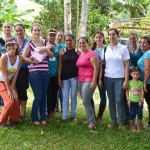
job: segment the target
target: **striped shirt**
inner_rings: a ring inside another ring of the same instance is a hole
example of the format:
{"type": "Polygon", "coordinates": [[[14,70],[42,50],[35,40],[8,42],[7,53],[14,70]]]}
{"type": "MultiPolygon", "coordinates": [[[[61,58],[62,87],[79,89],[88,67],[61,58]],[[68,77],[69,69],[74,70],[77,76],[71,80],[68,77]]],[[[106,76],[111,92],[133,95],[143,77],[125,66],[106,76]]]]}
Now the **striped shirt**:
{"type": "MultiPolygon", "coordinates": [[[[43,61],[37,64],[31,64],[28,66],[29,70],[29,72],[38,71],[49,71],[48,62],[48,57],[46,57],[43,61]]],[[[35,43],[31,40],[28,44],[30,48],[29,58],[31,55],[32,57],[32,52],[34,52],[37,47],[35,43]]],[[[43,46],[45,46],[45,40],[42,40],[43,46]]]]}

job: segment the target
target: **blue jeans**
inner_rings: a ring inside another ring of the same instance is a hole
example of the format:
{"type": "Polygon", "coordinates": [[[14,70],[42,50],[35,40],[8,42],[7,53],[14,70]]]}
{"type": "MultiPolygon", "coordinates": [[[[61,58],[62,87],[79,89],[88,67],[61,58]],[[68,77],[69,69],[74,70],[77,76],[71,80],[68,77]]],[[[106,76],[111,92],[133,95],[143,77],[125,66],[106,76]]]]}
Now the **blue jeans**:
{"type": "Polygon", "coordinates": [[[42,71],[35,71],[33,72],[29,72],[29,81],[33,91],[34,95],[34,101],[33,101],[31,114],[32,122],[38,121],[38,112],[39,110],[41,121],[47,120],[46,119],[46,97],[47,91],[49,80],[49,76],[48,72],[42,71]]]}
{"type": "Polygon", "coordinates": [[[124,78],[112,78],[104,77],[105,88],[106,88],[107,93],[109,101],[109,108],[111,120],[114,124],[115,123],[117,122],[117,117],[116,113],[118,114],[118,123],[120,124],[124,124],[125,119],[124,112],[124,91],[122,87],[123,86],[124,78]]]}
{"type": "Polygon", "coordinates": [[[85,82],[78,82],[78,88],[81,96],[82,102],[83,100],[83,104],[84,106],[86,111],[87,117],[89,123],[95,124],[95,116],[93,108],[91,104],[91,100],[93,95],[94,90],[93,92],[90,88],[90,86],[91,82],[87,82],[89,81],[85,82]]]}
{"type": "Polygon", "coordinates": [[[130,120],[134,120],[136,117],[137,114],[138,118],[138,119],[142,120],[143,112],[143,107],[140,107],[138,104],[138,102],[131,102],[130,105],[129,114],[129,118],[130,120]]]}
{"type": "Polygon", "coordinates": [[[65,80],[62,81],[62,90],[63,102],[63,106],[62,119],[66,120],[68,117],[69,99],[69,95],[71,94],[71,116],[72,118],[76,118],[76,114],[77,98],[77,94],[78,82],[77,77],[73,77],[75,78],[72,78],[65,80]]]}

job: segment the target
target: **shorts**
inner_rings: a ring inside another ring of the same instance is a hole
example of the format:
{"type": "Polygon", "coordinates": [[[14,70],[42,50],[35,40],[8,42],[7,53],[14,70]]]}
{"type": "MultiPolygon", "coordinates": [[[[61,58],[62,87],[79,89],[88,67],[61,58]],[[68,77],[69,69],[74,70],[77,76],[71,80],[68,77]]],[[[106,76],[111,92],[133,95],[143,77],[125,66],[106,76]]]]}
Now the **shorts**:
{"type": "Polygon", "coordinates": [[[29,72],[28,68],[25,68],[21,67],[19,72],[18,75],[16,83],[17,90],[18,94],[18,98],[24,101],[27,101],[28,97],[27,96],[27,90],[29,86],[28,76],[29,72]]]}

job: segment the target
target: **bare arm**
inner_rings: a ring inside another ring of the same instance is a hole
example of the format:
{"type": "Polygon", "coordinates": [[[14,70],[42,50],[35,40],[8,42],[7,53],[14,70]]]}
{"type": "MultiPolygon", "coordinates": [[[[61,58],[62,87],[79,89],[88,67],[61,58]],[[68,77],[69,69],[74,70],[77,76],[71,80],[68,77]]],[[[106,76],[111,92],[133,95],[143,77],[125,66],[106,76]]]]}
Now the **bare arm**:
{"type": "Polygon", "coordinates": [[[17,70],[13,76],[11,84],[11,89],[14,90],[15,90],[15,86],[18,74],[22,63],[23,57],[21,55],[19,58],[19,63],[17,69],[17,70]]]}
{"type": "Polygon", "coordinates": [[[127,89],[126,92],[126,99],[129,106],[131,102],[129,98],[129,89],[127,89]]]}
{"type": "Polygon", "coordinates": [[[99,63],[98,58],[97,56],[93,56],[90,60],[94,69],[93,76],[93,77],[90,88],[93,90],[97,87],[96,86],[98,74],[99,63]]]}
{"type": "Polygon", "coordinates": [[[60,50],[59,54],[59,58],[58,71],[58,83],[60,87],[61,85],[61,79],[62,65],[62,56],[64,52],[62,51],[64,50],[60,50]]]}
{"type": "Polygon", "coordinates": [[[127,89],[128,85],[129,75],[129,60],[125,60],[124,62],[125,76],[125,80],[123,84],[123,89],[127,89]]]}
{"type": "Polygon", "coordinates": [[[25,46],[25,48],[22,55],[25,62],[29,64],[35,64],[40,63],[38,61],[34,59],[30,59],[28,56],[30,51],[30,48],[28,44],[25,46]]]}
{"type": "Polygon", "coordinates": [[[145,69],[144,74],[144,83],[143,81],[144,85],[144,91],[147,92],[146,84],[148,79],[150,78],[150,59],[145,59],[144,62],[145,69]]]}
{"type": "Polygon", "coordinates": [[[7,65],[7,58],[5,53],[1,58],[0,62],[1,66],[1,70],[3,75],[5,84],[7,91],[11,91],[10,82],[8,78],[7,65]]]}

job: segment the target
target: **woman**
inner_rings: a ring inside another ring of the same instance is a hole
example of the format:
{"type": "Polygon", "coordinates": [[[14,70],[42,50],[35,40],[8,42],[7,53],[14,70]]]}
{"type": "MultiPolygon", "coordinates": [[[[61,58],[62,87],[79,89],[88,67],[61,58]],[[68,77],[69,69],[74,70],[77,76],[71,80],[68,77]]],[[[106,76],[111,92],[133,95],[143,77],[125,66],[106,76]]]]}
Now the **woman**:
{"type": "Polygon", "coordinates": [[[53,56],[52,52],[45,46],[45,41],[40,38],[41,36],[41,26],[37,24],[34,24],[31,29],[32,39],[25,47],[24,51],[23,52],[23,56],[26,62],[30,64],[29,67],[29,81],[33,91],[34,95],[34,100],[33,102],[31,116],[33,125],[38,126],[41,124],[46,125],[47,125],[46,118],[46,95],[48,86],[49,78],[49,72],[48,61],[48,57],[52,58],[53,56]],[[36,50],[37,47],[41,54],[42,53],[46,52],[47,56],[43,61],[39,63],[37,60],[32,57],[32,53],[36,50]],[[41,122],[38,121],[38,110],[40,114],[40,116],[41,122]]]}
{"type": "MultiPolygon", "coordinates": [[[[25,119],[26,117],[26,106],[28,97],[27,96],[27,88],[29,87],[28,80],[28,64],[24,63],[22,63],[17,79],[16,85],[17,87],[18,96],[21,108],[21,116],[20,114],[21,119],[25,119]]],[[[29,41],[29,39],[25,38],[25,28],[23,24],[19,23],[18,23],[14,25],[14,30],[16,34],[16,37],[15,38],[17,42],[19,45],[20,54],[22,54],[24,49],[26,45],[29,41]]]]}
{"type": "Polygon", "coordinates": [[[141,49],[138,44],[138,37],[137,33],[132,32],[132,33],[129,34],[129,39],[130,45],[128,47],[129,52],[130,56],[130,62],[129,66],[130,68],[135,67],[137,67],[137,62],[142,55],[142,53],[141,49]]]}
{"type": "MultiPolygon", "coordinates": [[[[127,47],[129,51],[130,57],[129,68],[129,72],[131,68],[132,70],[132,67],[137,67],[137,63],[138,59],[142,56],[142,52],[138,44],[138,37],[137,33],[133,32],[129,34],[129,46],[127,47]]],[[[129,120],[129,107],[127,103],[126,94],[124,97],[125,114],[125,122],[127,123],[129,120]]],[[[129,79],[132,79],[131,75],[129,75],[129,79]]]]}
{"type": "MultiPolygon", "coordinates": [[[[62,30],[58,30],[56,36],[56,45],[57,49],[62,49],[66,47],[67,46],[63,43],[64,37],[64,32],[62,30]]],[[[62,111],[62,101],[63,103],[62,94],[62,90],[60,86],[58,92],[58,97],[60,101],[61,109],[61,113],[62,111]]],[[[60,110],[58,108],[59,102],[57,98],[57,101],[55,111],[56,111],[60,110]]]]}
{"type": "Polygon", "coordinates": [[[79,70],[78,71],[78,86],[81,97],[83,101],[84,106],[86,110],[88,124],[88,128],[93,129],[91,128],[95,128],[95,116],[93,108],[91,104],[91,99],[94,91],[96,87],[98,72],[98,68],[99,66],[97,54],[91,50],[89,50],[88,45],[88,40],[86,37],[82,37],[78,39],[78,46],[81,52],[77,61],[76,66],[77,66],[79,70]]]}
{"type": "Polygon", "coordinates": [[[59,89],[58,82],[58,58],[59,52],[62,47],[60,47],[55,43],[56,37],[56,30],[54,29],[49,29],[47,32],[47,44],[52,44],[54,47],[54,57],[51,59],[49,59],[49,63],[48,61],[50,71],[49,74],[49,84],[47,94],[47,112],[49,119],[54,118],[55,114],[55,110],[57,101],[58,89],[59,89]]]}
{"type": "MultiPolygon", "coordinates": [[[[99,59],[99,65],[101,62],[102,53],[106,47],[104,44],[105,42],[104,37],[104,33],[101,31],[96,31],[94,34],[94,41],[93,45],[91,49],[96,53],[99,59]]],[[[101,122],[102,121],[102,117],[105,110],[106,104],[106,91],[104,86],[102,87],[99,86],[99,83],[98,86],[98,87],[101,100],[99,105],[99,109],[97,118],[98,122],[101,122]]],[[[97,82],[99,81],[98,79],[97,82]]],[[[94,104],[94,101],[93,102],[94,104]]]]}
{"type": "Polygon", "coordinates": [[[71,95],[71,117],[75,122],[76,118],[76,114],[77,98],[77,92],[78,80],[77,78],[78,74],[78,70],[76,66],[77,58],[78,60],[78,55],[75,49],[75,46],[74,39],[73,35],[69,34],[65,35],[65,43],[67,47],[63,49],[59,52],[59,60],[58,77],[58,81],[59,85],[62,89],[63,103],[62,116],[62,120],[65,121],[68,119],[69,98],[70,93],[71,95]]]}
{"type": "Polygon", "coordinates": [[[128,86],[129,68],[129,53],[127,48],[118,42],[119,35],[119,31],[117,29],[113,28],[112,28],[108,31],[109,41],[110,39],[110,44],[108,45],[105,54],[104,52],[102,57],[103,61],[105,56],[105,63],[104,78],[104,82],[106,90],[108,95],[109,103],[109,109],[110,113],[111,121],[108,125],[108,128],[111,128],[115,126],[118,121],[119,127],[120,129],[124,129],[125,128],[124,123],[125,119],[124,112],[124,91],[127,87],[128,86]]]}
{"type": "MultiPolygon", "coordinates": [[[[9,39],[14,37],[12,34],[12,27],[10,23],[6,22],[5,22],[2,27],[2,29],[3,35],[1,41],[2,39],[3,43],[5,43],[5,41],[9,40],[9,39]]],[[[3,55],[6,51],[6,48],[3,46],[1,50],[1,52],[3,55]]],[[[5,44],[3,44],[3,45],[4,45],[5,44]]]]}
{"type": "Polygon", "coordinates": [[[148,106],[148,110],[149,116],[148,123],[146,127],[148,129],[150,129],[150,37],[146,36],[145,36],[141,38],[140,42],[140,46],[143,52],[143,56],[139,59],[137,63],[139,68],[141,69],[141,80],[143,81],[144,87],[144,95],[146,102],[148,106]]]}
{"type": "Polygon", "coordinates": [[[6,124],[8,120],[10,123],[15,125],[19,120],[19,110],[18,95],[15,86],[18,73],[21,65],[22,59],[19,55],[18,49],[18,45],[14,39],[10,39],[8,40],[7,40],[5,45],[6,47],[6,54],[5,54],[1,57],[0,64],[0,94],[3,99],[4,105],[4,106],[2,109],[1,115],[0,118],[0,128],[7,128],[6,124]]]}

